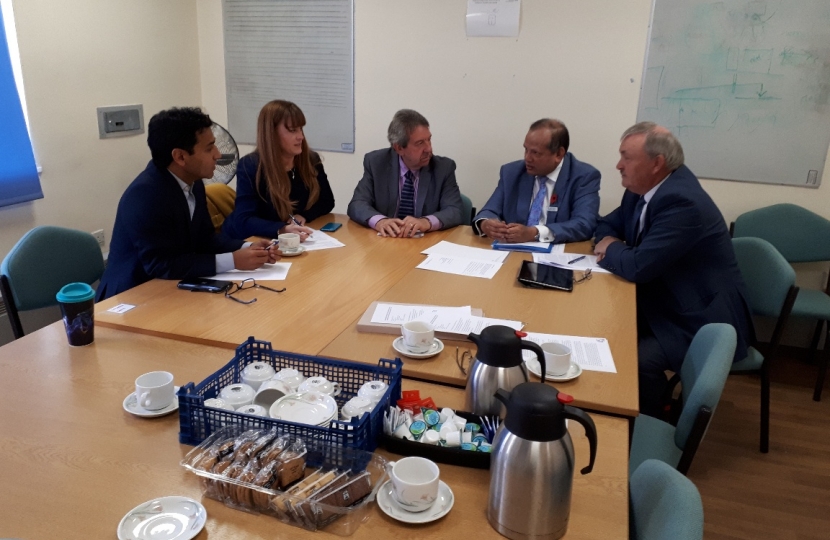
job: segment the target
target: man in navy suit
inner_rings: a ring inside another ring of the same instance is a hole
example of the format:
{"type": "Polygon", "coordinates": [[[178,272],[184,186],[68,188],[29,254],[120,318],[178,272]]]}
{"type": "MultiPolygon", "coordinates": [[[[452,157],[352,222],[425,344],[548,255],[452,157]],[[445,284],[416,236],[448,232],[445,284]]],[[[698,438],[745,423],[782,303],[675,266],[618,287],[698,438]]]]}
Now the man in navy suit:
{"type": "Polygon", "coordinates": [[[155,115],[148,124],[148,142],[153,159],[127,189],[119,202],[107,266],[97,291],[97,301],[102,300],[155,278],[180,279],[210,276],[233,269],[251,270],[278,259],[278,252],[264,240],[246,245],[239,241],[216,235],[208,212],[203,179],[212,177],[219,154],[211,128],[212,120],[197,108],[182,108],[163,111],[155,115]]]}
{"type": "Polygon", "coordinates": [[[567,127],[559,120],[541,119],[531,125],[524,142],[524,160],[512,162],[502,166],[496,190],[474,220],[474,232],[502,242],[523,242],[534,241],[563,243],[591,239],[597,222],[599,206],[600,171],[588,164],[580,161],[568,152],[569,138],[567,127]]]}
{"type": "Polygon", "coordinates": [[[628,129],[621,138],[620,159],[617,165],[625,189],[621,206],[600,220],[597,228],[595,252],[601,267],[637,284],[638,343],[640,413],[660,416],[666,384],[665,370],[678,372],[693,336],[705,324],[718,322],[732,324],[739,336],[734,360],[746,358],[748,344],[754,339],[754,330],[743,279],[738,267],[725,221],[716,205],[703,189],[695,176],[684,164],[683,150],[678,141],[667,129],[650,122],[641,122],[628,129]]]}
{"type": "Polygon", "coordinates": [[[463,204],[455,176],[455,162],[451,159],[432,154],[430,125],[424,116],[411,109],[403,109],[396,112],[388,129],[388,137],[391,147],[367,153],[364,157],[364,173],[356,188],[346,211],[353,221],[377,230],[380,237],[415,237],[428,232],[451,228],[463,223],[463,204]]]}

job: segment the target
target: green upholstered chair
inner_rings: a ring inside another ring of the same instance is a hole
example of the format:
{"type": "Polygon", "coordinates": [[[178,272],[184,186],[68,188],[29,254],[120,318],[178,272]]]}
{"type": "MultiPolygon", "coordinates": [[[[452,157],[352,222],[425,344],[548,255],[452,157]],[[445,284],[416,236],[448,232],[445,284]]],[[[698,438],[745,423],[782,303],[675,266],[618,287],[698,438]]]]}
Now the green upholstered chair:
{"type": "Polygon", "coordinates": [[[630,539],[635,540],[701,540],[703,536],[704,521],[702,501],[698,490],[690,480],[668,465],[658,460],[645,460],[630,477],[630,539]]]}
{"type": "Polygon", "coordinates": [[[734,328],[730,324],[714,323],[703,326],[692,340],[680,371],[682,411],[676,427],[662,420],[646,415],[640,415],[635,420],[629,460],[629,469],[632,474],[646,459],[658,459],[676,468],[681,474],[686,474],[704,435],[719,400],[735,354],[737,336],[734,328]]]}
{"type": "MultiPolygon", "coordinates": [[[[830,221],[808,210],[794,204],[779,204],[743,213],[733,224],[733,237],[758,237],[768,241],[791,263],[830,261],[830,221]]],[[[820,399],[830,356],[830,281],[824,291],[815,289],[800,289],[792,310],[792,317],[815,319],[817,323],[810,349],[814,358],[823,329],[827,325],[827,337],[822,359],[819,366],[813,399],[818,402],[820,399]]]]}
{"type": "Polygon", "coordinates": [[[7,310],[15,340],[24,335],[18,312],[41,308],[57,304],[56,294],[65,285],[72,282],[84,282],[90,285],[100,279],[105,268],[101,250],[95,238],[87,232],[52,226],[40,226],[29,231],[17,242],[0,265],[0,292],[7,310]]]}
{"type": "Polygon", "coordinates": [[[770,396],[769,363],[775,358],[780,341],[790,313],[799,291],[795,284],[795,272],[780,253],[768,242],[762,239],[746,237],[732,240],[738,264],[747,287],[748,301],[753,315],[776,318],[777,320],[770,343],[765,355],[761,354],[755,346],[749,346],[747,357],[733,364],[731,373],[759,374],[761,379],[761,412],[760,451],[764,453],[768,452],[769,442],[769,404],[770,396]]]}
{"type": "Polygon", "coordinates": [[[463,207],[463,216],[464,220],[461,225],[472,225],[472,220],[475,214],[475,209],[472,205],[471,199],[462,193],[461,196],[463,207]]]}

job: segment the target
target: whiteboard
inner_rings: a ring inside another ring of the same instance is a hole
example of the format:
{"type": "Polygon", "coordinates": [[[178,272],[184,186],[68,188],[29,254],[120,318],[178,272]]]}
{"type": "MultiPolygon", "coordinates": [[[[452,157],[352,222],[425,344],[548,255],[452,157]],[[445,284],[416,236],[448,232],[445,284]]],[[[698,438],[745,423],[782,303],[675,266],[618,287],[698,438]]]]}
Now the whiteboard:
{"type": "Polygon", "coordinates": [[[262,106],[275,98],[295,102],[303,111],[307,122],[304,131],[309,144],[313,149],[340,152],[354,152],[354,17],[353,0],[223,0],[223,17],[228,120],[228,129],[238,143],[255,145],[257,117],[262,106]]]}
{"type": "Polygon", "coordinates": [[[688,165],[699,177],[812,187],[819,187],[830,139],[830,0],[730,0],[715,2],[696,0],[655,0],[638,111],[638,121],[649,120],[668,127],[682,141],[688,165]]]}

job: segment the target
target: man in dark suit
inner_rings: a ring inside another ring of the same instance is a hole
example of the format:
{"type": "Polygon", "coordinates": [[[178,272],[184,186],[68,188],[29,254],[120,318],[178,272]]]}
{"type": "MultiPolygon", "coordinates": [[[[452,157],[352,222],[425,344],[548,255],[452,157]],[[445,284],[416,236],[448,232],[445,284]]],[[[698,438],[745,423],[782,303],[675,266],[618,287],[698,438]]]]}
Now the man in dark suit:
{"type": "Polygon", "coordinates": [[[377,150],[364,155],[364,175],[356,187],[347,211],[350,218],[359,223],[377,230],[380,236],[399,237],[411,237],[427,232],[454,227],[463,222],[463,204],[455,176],[455,162],[448,158],[433,155],[428,120],[414,110],[402,109],[395,114],[388,130],[388,139],[392,148],[377,150]]]}
{"type": "Polygon", "coordinates": [[[148,142],[153,159],[127,189],[119,202],[107,266],[97,292],[97,301],[102,300],[155,278],[180,279],[210,276],[233,269],[251,270],[278,259],[278,252],[264,240],[243,246],[243,242],[216,235],[208,212],[203,179],[212,177],[219,154],[211,128],[212,120],[196,108],[182,108],[163,111],[155,115],[148,124],[148,142]]]}
{"type": "Polygon", "coordinates": [[[637,284],[638,343],[640,413],[656,416],[660,415],[666,383],[665,370],[678,372],[693,336],[703,325],[716,322],[732,324],[739,336],[734,360],[745,359],[748,345],[754,338],[754,330],[744,284],[723,216],[693,174],[684,164],[683,150],[676,138],[667,129],[650,122],[640,122],[623,133],[619,152],[621,157],[617,165],[626,191],[620,207],[600,220],[597,228],[595,252],[601,267],[637,284]]]}
{"type": "Polygon", "coordinates": [[[560,120],[541,119],[531,125],[524,142],[524,160],[512,162],[502,166],[496,190],[474,220],[474,232],[505,242],[522,242],[535,241],[565,243],[586,240],[592,237],[597,222],[599,205],[600,172],[592,166],[578,160],[569,151],[569,134],[567,128],[560,120]]]}

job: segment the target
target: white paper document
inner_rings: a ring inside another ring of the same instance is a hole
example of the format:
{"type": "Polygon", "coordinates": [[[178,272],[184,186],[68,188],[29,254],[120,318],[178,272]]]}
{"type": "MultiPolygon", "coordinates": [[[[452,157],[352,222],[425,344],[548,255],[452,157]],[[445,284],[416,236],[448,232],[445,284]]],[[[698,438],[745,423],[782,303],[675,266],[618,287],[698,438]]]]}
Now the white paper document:
{"type": "Polygon", "coordinates": [[[506,252],[501,252],[488,249],[476,248],[453,243],[442,240],[436,244],[420,252],[429,255],[444,255],[457,258],[463,258],[484,261],[503,263],[510,253],[506,252]]]}
{"type": "Polygon", "coordinates": [[[420,319],[431,323],[434,327],[435,331],[457,334],[466,336],[470,333],[479,333],[485,328],[492,325],[502,325],[507,326],[516,330],[520,330],[524,326],[522,322],[516,321],[474,316],[452,316],[447,313],[442,313],[432,318],[424,317],[420,319]]]}
{"type": "Polygon", "coordinates": [[[468,37],[518,37],[519,31],[520,0],[468,0],[467,4],[466,25],[466,33],[468,37]]]}
{"type": "Polygon", "coordinates": [[[253,278],[257,280],[267,281],[272,280],[286,280],[291,263],[278,262],[273,264],[265,264],[259,269],[247,271],[235,269],[215,276],[210,276],[214,279],[223,280],[237,281],[249,278],[253,278]]]}
{"type": "Polygon", "coordinates": [[[501,267],[502,263],[484,261],[444,255],[430,255],[422,262],[416,268],[465,276],[492,279],[501,267]]]}
{"type": "Polygon", "coordinates": [[[314,231],[302,244],[306,251],[311,251],[336,248],[346,246],[342,242],[325,233],[315,229],[314,231]]]}
{"type": "Polygon", "coordinates": [[[544,254],[534,253],[533,258],[534,262],[548,265],[572,270],[583,271],[590,268],[592,272],[601,273],[609,273],[609,271],[596,264],[597,256],[593,255],[582,255],[570,253],[548,253],[544,254]]]}
{"type": "Polygon", "coordinates": [[[371,319],[371,323],[400,324],[415,320],[429,320],[441,314],[445,314],[450,317],[462,316],[471,317],[471,306],[456,307],[392,304],[378,303],[371,319]]]}
{"type": "Polygon", "coordinates": [[[371,319],[371,323],[395,324],[399,325],[414,320],[420,320],[428,322],[434,326],[435,331],[466,335],[472,332],[479,333],[482,329],[492,325],[506,325],[518,331],[524,326],[522,322],[509,320],[472,316],[471,306],[452,307],[392,304],[378,303],[371,319]]]}
{"type": "MultiPolygon", "coordinates": [[[[613,373],[617,372],[608,342],[605,338],[584,337],[557,335],[528,332],[526,339],[539,344],[554,342],[564,344],[572,350],[572,360],[578,364],[585,370],[613,373]]],[[[527,360],[536,358],[535,352],[523,350],[523,358],[527,360]]]]}

